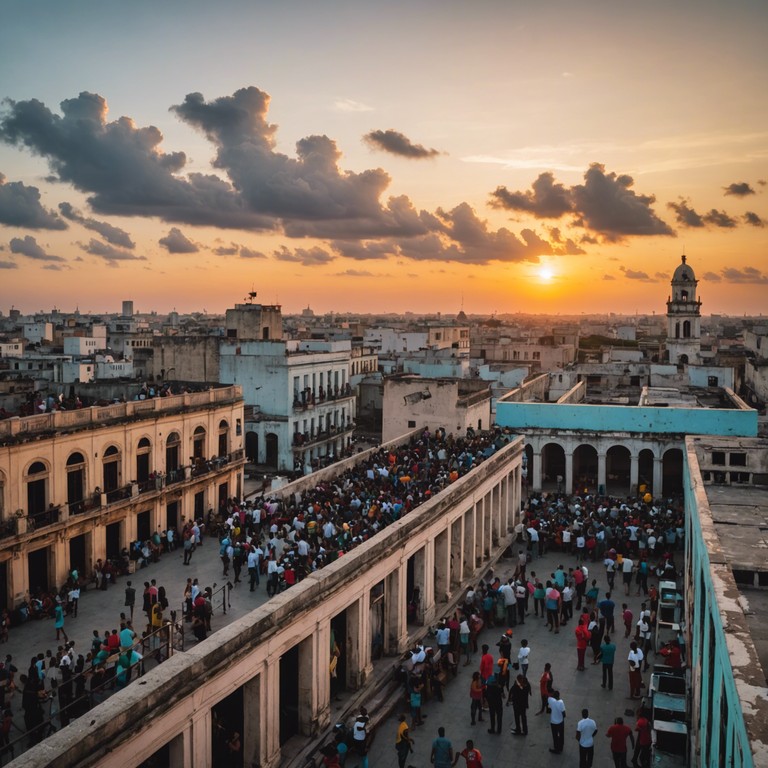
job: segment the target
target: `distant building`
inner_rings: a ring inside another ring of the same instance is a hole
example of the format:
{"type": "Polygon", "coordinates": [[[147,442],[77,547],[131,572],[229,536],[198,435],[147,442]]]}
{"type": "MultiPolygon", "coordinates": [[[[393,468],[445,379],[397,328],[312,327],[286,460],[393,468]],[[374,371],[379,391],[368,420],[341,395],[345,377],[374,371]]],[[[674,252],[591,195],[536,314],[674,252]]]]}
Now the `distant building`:
{"type": "Polygon", "coordinates": [[[667,302],[667,334],[666,349],[669,362],[676,365],[697,364],[701,362],[701,301],[696,298],[698,282],[692,269],[687,263],[687,258],[684,254],[681,258],[681,264],[676,268],[671,281],[671,295],[667,302]]]}

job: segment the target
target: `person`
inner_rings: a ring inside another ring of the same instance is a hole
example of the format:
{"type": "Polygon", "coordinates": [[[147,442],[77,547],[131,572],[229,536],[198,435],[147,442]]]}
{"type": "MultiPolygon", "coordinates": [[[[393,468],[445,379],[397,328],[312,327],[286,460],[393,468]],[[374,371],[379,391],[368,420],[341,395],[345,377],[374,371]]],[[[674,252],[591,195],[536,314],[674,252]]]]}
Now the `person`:
{"type": "Polygon", "coordinates": [[[78,583],[74,583],[68,593],[69,611],[70,615],[74,618],[76,618],[78,614],[78,609],[80,594],[80,587],[78,583]]]}
{"type": "Polygon", "coordinates": [[[534,714],[538,715],[542,714],[547,706],[548,699],[553,689],[553,677],[550,663],[546,663],[539,682],[539,689],[541,700],[541,709],[534,714]]]}
{"type": "Polygon", "coordinates": [[[433,740],[430,758],[430,762],[435,765],[435,768],[450,768],[454,757],[451,741],[445,737],[445,727],[438,727],[438,736],[433,740]]]}
{"type": "Polygon", "coordinates": [[[484,694],[484,686],[479,672],[474,672],[470,686],[471,714],[471,724],[474,725],[477,720],[483,722],[482,711],[482,705],[484,694]]]}
{"type": "Polygon", "coordinates": [[[582,619],[580,621],[574,631],[576,638],[577,660],[577,671],[585,671],[585,656],[586,650],[592,635],[582,619]]]}
{"type": "Polygon", "coordinates": [[[457,764],[459,757],[464,757],[466,764],[466,768],[483,768],[481,751],[475,748],[473,740],[467,740],[465,749],[455,755],[452,765],[454,766],[457,764]]]}
{"type": "Polygon", "coordinates": [[[489,651],[489,646],[486,644],[482,644],[482,653],[479,671],[483,682],[487,682],[493,673],[494,667],[494,660],[492,655],[489,651]]]}
{"type": "Polygon", "coordinates": [[[679,644],[675,639],[665,644],[660,653],[665,659],[665,666],[675,669],[679,669],[682,667],[681,652],[679,644]]]}
{"type": "Polygon", "coordinates": [[[413,752],[413,740],[409,733],[409,730],[406,715],[401,713],[398,717],[398,725],[395,745],[398,756],[398,762],[399,768],[405,768],[408,755],[413,752]]]}
{"type": "Polygon", "coordinates": [[[553,746],[549,751],[555,754],[562,753],[564,746],[564,722],[566,714],[565,704],[560,697],[560,692],[554,689],[547,700],[547,704],[550,711],[550,723],[553,739],[553,746]]]}
{"type": "Polygon", "coordinates": [[[465,656],[464,666],[468,666],[471,662],[470,645],[470,630],[468,620],[466,616],[462,615],[459,627],[459,641],[460,645],[459,658],[463,655],[465,656]]]}
{"type": "Polygon", "coordinates": [[[424,685],[420,677],[413,677],[411,684],[410,701],[412,721],[414,727],[423,725],[421,709],[422,701],[422,693],[424,685]]]}
{"type": "Polygon", "coordinates": [[[521,641],[521,646],[518,652],[518,661],[520,672],[523,676],[527,678],[527,673],[529,666],[530,649],[526,638],[521,641]]]}
{"type": "Polygon", "coordinates": [[[515,726],[511,733],[518,735],[528,735],[527,715],[527,711],[529,704],[529,698],[532,696],[530,684],[525,676],[518,674],[515,683],[510,692],[509,698],[512,704],[515,721],[515,726]]]}
{"type": "Polygon", "coordinates": [[[630,698],[636,699],[641,697],[641,686],[642,682],[641,675],[641,668],[643,660],[643,653],[638,647],[637,642],[630,642],[630,650],[627,658],[629,666],[629,676],[630,698]]]}
{"type": "Polygon", "coordinates": [[[367,750],[368,742],[368,732],[367,730],[370,719],[366,708],[361,706],[360,712],[357,716],[352,727],[352,739],[354,749],[361,758],[359,768],[367,768],[368,764],[367,750]]]}
{"type": "Polygon", "coordinates": [[[134,614],[134,610],[136,594],[136,590],[132,587],[132,583],[130,580],[126,582],[125,595],[125,601],[124,603],[125,607],[130,608],[130,619],[133,623],[134,614]]]}
{"type": "Polygon", "coordinates": [[[634,749],[635,743],[634,736],[629,726],[625,725],[622,717],[617,717],[607,731],[606,736],[611,739],[610,746],[615,768],[627,768],[627,738],[629,738],[634,749]]]}
{"type": "Polygon", "coordinates": [[[489,709],[490,725],[487,733],[494,734],[501,734],[503,710],[503,693],[496,676],[492,674],[486,681],[485,694],[485,698],[489,709]]]}
{"type": "Polygon", "coordinates": [[[579,768],[592,768],[594,756],[594,737],[597,731],[597,724],[589,715],[588,709],[584,708],[582,711],[582,719],[577,723],[576,734],[576,738],[579,743],[579,768]]]}
{"type": "Polygon", "coordinates": [[[634,748],[632,761],[633,767],[639,764],[640,768],[649,768],[651,763],[651,754],[652,736],[651,725],[646,715],[647,710],[641,710],[638,714],[635,726],[635,730],[637,737],[634,748]]]}
{"type": "Polygon", "coordinates": [[[633,614],[626,603],[622,603],[622,617],[625,629],[625,633],[624,637],[627,638],[630,636],[633,624],[633,614]]]}
{"type": "Polygon", "coordinates": [[[603,642],[600,648],[600,656],[602,663],[602,682],[601,687],[609,690],[613,690],[613,668],[616,650],[616,645],[611,640],[610,635],[605,635],[603,642]]]}
{"type": "Polygon", "coordinates": [[[611,592],[607,591],[605,597],[598,605],[601,617],[604,619],[605,625],[605,632],[610,634],[615,632],[615,603],[611,598],[611,592]]]}
{"type": "Polygon", "coordinates": [[[55,607],[55,618],[56,640],[60,640],[60,633],[63,635],[64,641],[68,643],[68,637],[64,629],[64,610],[60,603],[57,603],[55,607]]]}
{"type": "Polygon", "coordinates": [[[239,732],[235,731],[232,736],[226,743],[229,757],[229,765],[236,766],[241,764],[241,741],[239,732]]]}

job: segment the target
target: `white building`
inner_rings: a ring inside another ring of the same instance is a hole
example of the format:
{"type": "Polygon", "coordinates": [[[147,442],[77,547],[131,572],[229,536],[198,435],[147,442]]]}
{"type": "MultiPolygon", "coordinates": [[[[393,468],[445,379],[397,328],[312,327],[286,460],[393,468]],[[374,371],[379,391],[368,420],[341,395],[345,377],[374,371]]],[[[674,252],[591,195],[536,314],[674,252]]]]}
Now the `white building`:
{"type": "Polygon", "coordinates": [[[666,347],[669,362],[678,365],[697,364],[701,362],[700,348],[701,344],[701,302],[696,295],[698,282],[693,271],[687,263],[687,257],[683,255],[671,281],[672,293],[667,302],[667,334],[666,347]]]}

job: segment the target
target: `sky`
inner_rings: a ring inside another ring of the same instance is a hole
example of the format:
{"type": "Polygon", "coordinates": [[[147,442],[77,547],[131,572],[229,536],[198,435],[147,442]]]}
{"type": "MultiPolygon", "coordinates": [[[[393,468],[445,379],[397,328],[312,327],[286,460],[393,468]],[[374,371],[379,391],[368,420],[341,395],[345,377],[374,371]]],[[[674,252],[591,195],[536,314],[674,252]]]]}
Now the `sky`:
{"type": "Polygon", "coordinates": [[[221,312],[256,290],[258,302],[282,304],[284,311],[495,313],[664,313],[671,275],[684,252],[699,281],[703,315],[768,313],[768,7],[764,0],[646,0],[496,0],[454,1],[192,0],[87,0],[53,3],[4,0],[0,41],[0,309],[119,312],[121,300],[133,300],[137,311],[221,312]]]}

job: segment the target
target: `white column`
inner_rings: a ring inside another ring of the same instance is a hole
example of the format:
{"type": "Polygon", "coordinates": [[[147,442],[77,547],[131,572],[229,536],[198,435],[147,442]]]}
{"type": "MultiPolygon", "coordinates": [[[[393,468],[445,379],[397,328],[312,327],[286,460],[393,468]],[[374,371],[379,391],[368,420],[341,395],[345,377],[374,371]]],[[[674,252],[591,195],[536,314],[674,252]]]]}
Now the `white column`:
{"type": "Polygon", "coordinates": [[[261,716],[261,676],[257,675],[244,683],[243,688],[243,759],[244,765],[260,764],[261,746],[261,730],[260,726],[261,716]]]}
{"type": "Polygon", "coordinates": [[[211,713],[211,709],[207,708],[197,713],[192,722],[191,745],[191,761],[184,760],[188,766],[211,765],[212,755],[212,745],[211,732],[212,728],[211,713]]]}
{"type": "Polygon", "coordinates": [[[602,488],[604,493],[606,490],[606,454],[603,452],[598,452],[597,456],[598,460],[598,475],[597,479],[598,489],[602,488]]]}
{"type": "Polygon", "coordinates": [[[363,685],[373,672],[371,652],[370,597],[370,592],[366,591],[362,596],[348,607],[346,612],[347,618],[347,687],[357,691],[363,685]]]}
{"type": "Polygon", "coordinates": [[[402,563],[387,576],[385,582],[385,610],[386,620],[385,653],[392,655],[396,655],[405,651],[407,644],[407,625],[406,564],[402,563]]]}
{"type": "Polygon", "coordinates": [[[274,656],[269,658],[262,668],[259,690],[260,696],[259,718],[260,732],[260,756],[259,765],[264,766],[280,765],[280,657],[274,656]]]}
{"type": "Polygon", "coordinates": [[[652,492],[655,497],[660,497],[662,493],[663,463],[663,459],[654,456],[653,471],[653,485],[652,492]]]}
{"type": "Polygon", "coordinates": [[[630,467],[630,494],[636,494],[638,485],[639,475],[639,457],[635,453],[631,454],[630,467]]]}
{"type": "Polygon", "coordinates": [[[435,601],[436,604],[449,602],[451,593],[451,565],[449,541],[450,532],[448,528],[439,533],[434,542],[435,601]]]}
{"type": "Polygon", "coordinates": [[[567,446],[567,444],[564,452],[565,456],[565,487],[564,489],[567,494],[571,494],[573,491],[573,454],[572,449],[567,446]]]}
{"type": "Polygon", "coordinates": [[[531,475],[532,470],[532,491],[541,491],[542,487],[542,461],[541,452],[534,450],[533,455],[533,468],[529,467],[529,478],[531,475]]]}

